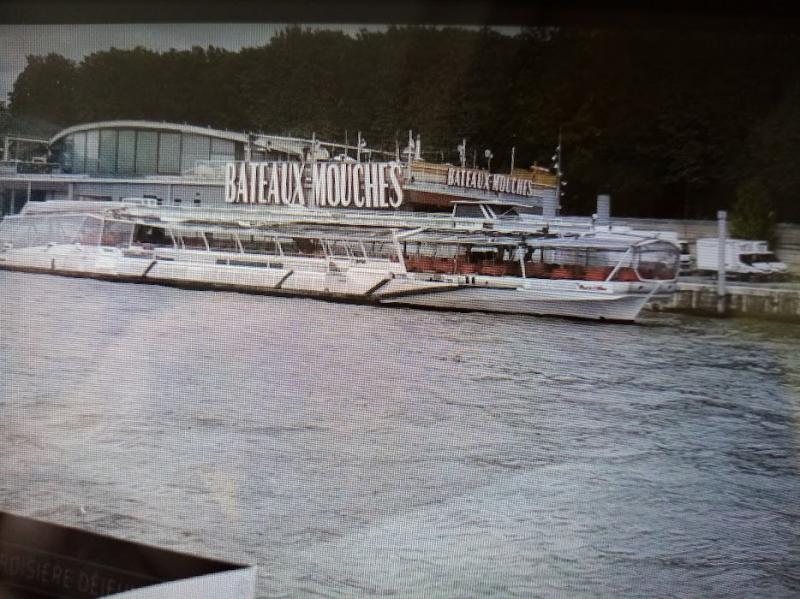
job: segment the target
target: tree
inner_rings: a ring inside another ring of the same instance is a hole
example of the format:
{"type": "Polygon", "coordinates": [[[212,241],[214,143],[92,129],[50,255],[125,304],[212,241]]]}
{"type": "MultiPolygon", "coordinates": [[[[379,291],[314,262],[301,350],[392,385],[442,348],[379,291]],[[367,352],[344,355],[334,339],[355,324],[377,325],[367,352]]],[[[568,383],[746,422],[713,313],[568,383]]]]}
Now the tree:
{"type": "Polygon", "coordinates": [[[736,198],[731,217],[731,233],[734,238],[754,240],[767,240],[772,249],[776,245],[777,235],[770,195],[769,191],[765,184],[758,178],[752,178],[739,185],[736,191],[736,198]]]}
{"type": "Polygon", "coordinates": [[[51,53],[46,56],[28,56],[26,67],[18,77],[10,94],[10,109],[15,115],[23,117],[34,117],[62,125],[74,124],[76,120],[75,101],[76,66],[74,62],[55,53],[51,53]]]}

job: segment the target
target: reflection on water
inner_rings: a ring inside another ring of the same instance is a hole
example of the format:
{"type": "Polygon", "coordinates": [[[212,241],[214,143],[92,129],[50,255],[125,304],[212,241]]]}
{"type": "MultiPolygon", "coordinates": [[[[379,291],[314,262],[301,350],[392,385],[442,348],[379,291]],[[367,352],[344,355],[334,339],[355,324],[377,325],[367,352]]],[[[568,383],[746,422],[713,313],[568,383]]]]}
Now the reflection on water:
{"type": "Polygon", "coordinates": [[[570,322],[557,319],[396,309],[1,273],[0,508],[141,541],[259,565],[260,595],[542,596],[619,596],[788,597],[800,594],[800,473],[798,469],[798,414],[800,383],[800,327],[655,315],[634,326],[570,322]]]}

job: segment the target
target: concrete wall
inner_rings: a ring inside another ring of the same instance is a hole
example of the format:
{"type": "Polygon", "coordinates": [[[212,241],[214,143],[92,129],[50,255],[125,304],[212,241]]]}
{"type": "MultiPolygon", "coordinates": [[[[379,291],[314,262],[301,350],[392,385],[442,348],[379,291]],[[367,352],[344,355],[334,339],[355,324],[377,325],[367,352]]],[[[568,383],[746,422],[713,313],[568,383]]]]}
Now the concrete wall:
{"type": "MultiPolygon", "coordinates": [[[[800,322],[800,291],[793,289],[781,289],[759,286],[729,286],[726,291],[724,306],[726,315],[781,320],[792,322],[800,322]]],[[[670,301],[662,305],[650,306],[660,310],[702,315],[718,315],[718,299],[715,285],[679,282],[677,291],[670,301]]]]}

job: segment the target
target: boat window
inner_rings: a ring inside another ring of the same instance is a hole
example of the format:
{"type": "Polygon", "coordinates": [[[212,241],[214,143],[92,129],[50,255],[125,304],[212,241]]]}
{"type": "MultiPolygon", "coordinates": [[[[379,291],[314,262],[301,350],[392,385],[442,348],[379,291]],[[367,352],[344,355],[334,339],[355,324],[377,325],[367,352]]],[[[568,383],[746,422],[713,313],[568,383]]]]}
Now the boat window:
{"type": "Polygon", "coordinates": [[[653,280],[667,280],[675,278],[677,275],[679,264],[679,252],[678,248],[671,244],[666,242],[655,242],[636,249],[636,269],[638,274],[642,279],[653,280]]]}
{"type": "Polygon", "coordinates": [[[609,266],[614,267],[619,264],[622,268],[631,266],[632,258],[632,254],[629,254],[627,249],[614,250],[606,249],[590,249],[588,252],[588,259],[587,266],[602,267],[609,266]]]}
{"type": "Polygon", "coordinates": [[[106,220],[103,224],[103,228],[101,240],[101,245],[105,246],[126,248],[130,246],[133,237],[134,223],[122,221],[106,220]]]}
{"type": "Polygon", "coordinates": [[[236,240],[233,234],[225,233],[206,233],[206,237],[211,251],[219,251],[238,252],[239,250],[236,240]]]}
{"type": "Polygon", "coordinates": [[[179,245],[187,249],[199,249],[206,250],[206,245],[201,233],[188,232],[176,236],[178,239],[179,245]]]}
{"type": "MultiPolygon", "coordinates": [[[[325,254],[320,240],[316,239],[298,237],[291,240],[291,245],[287,247],[294,248],[294,255],[313,256],[321,256],[325,254]]],[[[284,253],[286,253],[286,247],[284,248],[284,253]]]]}
{"type": "Polygon", "coordinates": [[[298,256],[303,255],[294,240],[289,238],[276,238],[279,245],[279,253],[284,256],[298,256]]]}
{"type": "Polygon", "coordinates": [[[172,240],[163,228],[143,225],[136,225],[133,234],[133,242],[139,244],[149,244],[153,246],[169,247],[173,246],[172,240]]]}
{"type": "Polygon", "coordinates": [[[327,243],[328,252],[330,256],[341,258],[364,258],[364,253],[359,242],[355,241],[337,240],[332,240],[327,243]]]}
{"type": "Polygon", "coordinates": [[[93,246],[100,245],[103,226],[103,221],[101,218],[91,217],[85,217],[78,232],[76,243],[93,246]]]}
{"type": "Polygon", "coordinates": [[[18,248],[44,246],[48,244],[68,244],[79,243],[95,245],[99,243],[102,226],[102,219],[96,216],[84,215],[48,215],[39,216],[5,217],[0,228],[0,244],[18,248]]]}
{"type": "Polygon", "coordinates": [[[485,218],[482,208],[479,204],[456,204],[454,208],[454,217],[473,218],[485,218]]]}
{"type": "Polygon", "coordinates": [[[240,240],[245,253],[279,255],[279,251],[275,240],[271,237],[267,237],[263,235],[254,235],[240,235],[240,240]]]}
{"type": "Polygon", "coordinates": [[[497,213],[498,217],[504,220],[519,220],[520,216],[518,210],[514,207],[510,207],[506,208],[496,208],[495,211],[497,213]]]}
{"type": "Polygon", "coordinates": [[[364,248],[366,249],[367,255],[371,258],[387,259],[392,260],[396,259],[397,251],[393,242],[385,241],[371,241],[367,242],[364,242],[364,248]]]}

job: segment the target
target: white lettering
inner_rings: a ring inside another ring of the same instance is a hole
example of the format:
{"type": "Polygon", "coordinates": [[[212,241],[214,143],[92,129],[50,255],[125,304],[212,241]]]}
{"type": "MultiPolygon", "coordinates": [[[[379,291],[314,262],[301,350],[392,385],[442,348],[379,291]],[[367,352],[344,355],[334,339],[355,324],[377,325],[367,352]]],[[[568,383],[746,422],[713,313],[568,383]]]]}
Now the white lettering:
{"type": "Polygon", "coordinates": [[[275,204],[279,204],[280,202],[279,184],[278,177],[278,164],[272,163],[270,170],[270,176],[267,197],[268,203],[275,204]]]}
{"type": "Polygon", "coordinates": [[[257,165],[251,163],[247,163],[248,169],[249,191],[249,199],[250,203],[256,203],[257,199],[256,198],[257,169],[257,165]]]}
{"type": "Polygon", "coordinates": [[[322,163],[314,163],[312,166],[312,184],[314,203],[316,206],[323,207],[327,205],[326,196],[327,180],[327,166],[322,163]]]}
{"type": "MultiPolygon", "coordinates": [[[[224,168],[224,198],[227,203],[283,205],[297,204],[302,205],[310,204],[322,207],[397,208],[403,203],[403,165],[384,163],[353,164],[316,162],[310,165],[294,162],[241,162],[227,163],[224,168]],[[310,190],[306,188],[306,167],[311,170],[310,190]],[[306,200],[306,191],[312,195],[306,200]]],[[[484,172],[469,172],[462,169],[449,169],[448,180],[456,184],[465,179],[475,186],[487,186],[491,180],[484,172]]]]}
{"type": "Polygon", "coordinates": [[[240,166],[239,173],[238,189],[237,190],[236,201],[240,203],[248,203],[249,200],[247,196],[247,179],[246,164],[242,163],[240,166]]]}
{"type": "Polygon", "coordinates": [[[225,202],[232,203],[236,201],[236,183],[235,179],[236,175],[236,168],[235,163],[227,163],[225,166],[225,202]]]}
{"type": "Polygon", "coordinates": [[[359,164],[355,164],[352,169],[353,187],[353,205],[358,208],[363,208],[365,200],[361,193],[361,181],[364,171],[363,165],[359,164]]]}
{"type": "Polygon", "coordinates": [[[288,175],[288,163],[282,163],[280,166],[280,199],[283,204],[288,205],[291,203],[291,199],[289,187],[290,183],[288,175]]]}
{"type": "Polygon", "coordinates": [[[397,208],[403,203],[403,194],[401,185],[399,179],[399,175],[401,171],[400,167],[396,165],[390,166],[389,171],[390,184],[393,191],[389,198],[389,203],[392,208],[397,208]]]}
{"type": "Polygon", "coordinates": [[[379,207],[383,208],[387,208],[389,206],[386,197],[386,193],[388,186],[386,179],[386,172],[385,174],[386,167],[381,166],[377,168],[378,176],[378,203],[379,207]]]}
{"type": "Polygon", "coordinates": [[[339,188],[340,202],[342,207],[349,207],[351,203],[352,183],[352,166],[344,163],[339,167],[339,188]]]}
{"type": "Polygon", "coordinates": [[[265,173],[266,163],[259,163],[257,170],[258,186],[258,190],[257,203],[266,203],[266,199],[264,194],[265,178],[265,173]]]}
{"type": "Polygon", "coordinates": [[[335,207],[339,206],[340,200],[339,191],[341,175],[340,171],[336,167],[335,165],[330,165],[327,170],[328,175],[327,188],[328,202],[330,206],[335,207]]]}
{"type": "Polygon", "coordinates": [[[373,165],[369,164],[364,167],[364,205],[368,208],[373,208],[372,201],[374,188],[373,181],[373,165]]]}
{"type": "Polygon", "coordinates": [[[297,163],[292,163],[292,171],[294,183],[294,187],[292,197],[292,202],[305,205],[305,201],[303,189],[302,172],[301,164],[297,163]]]}

